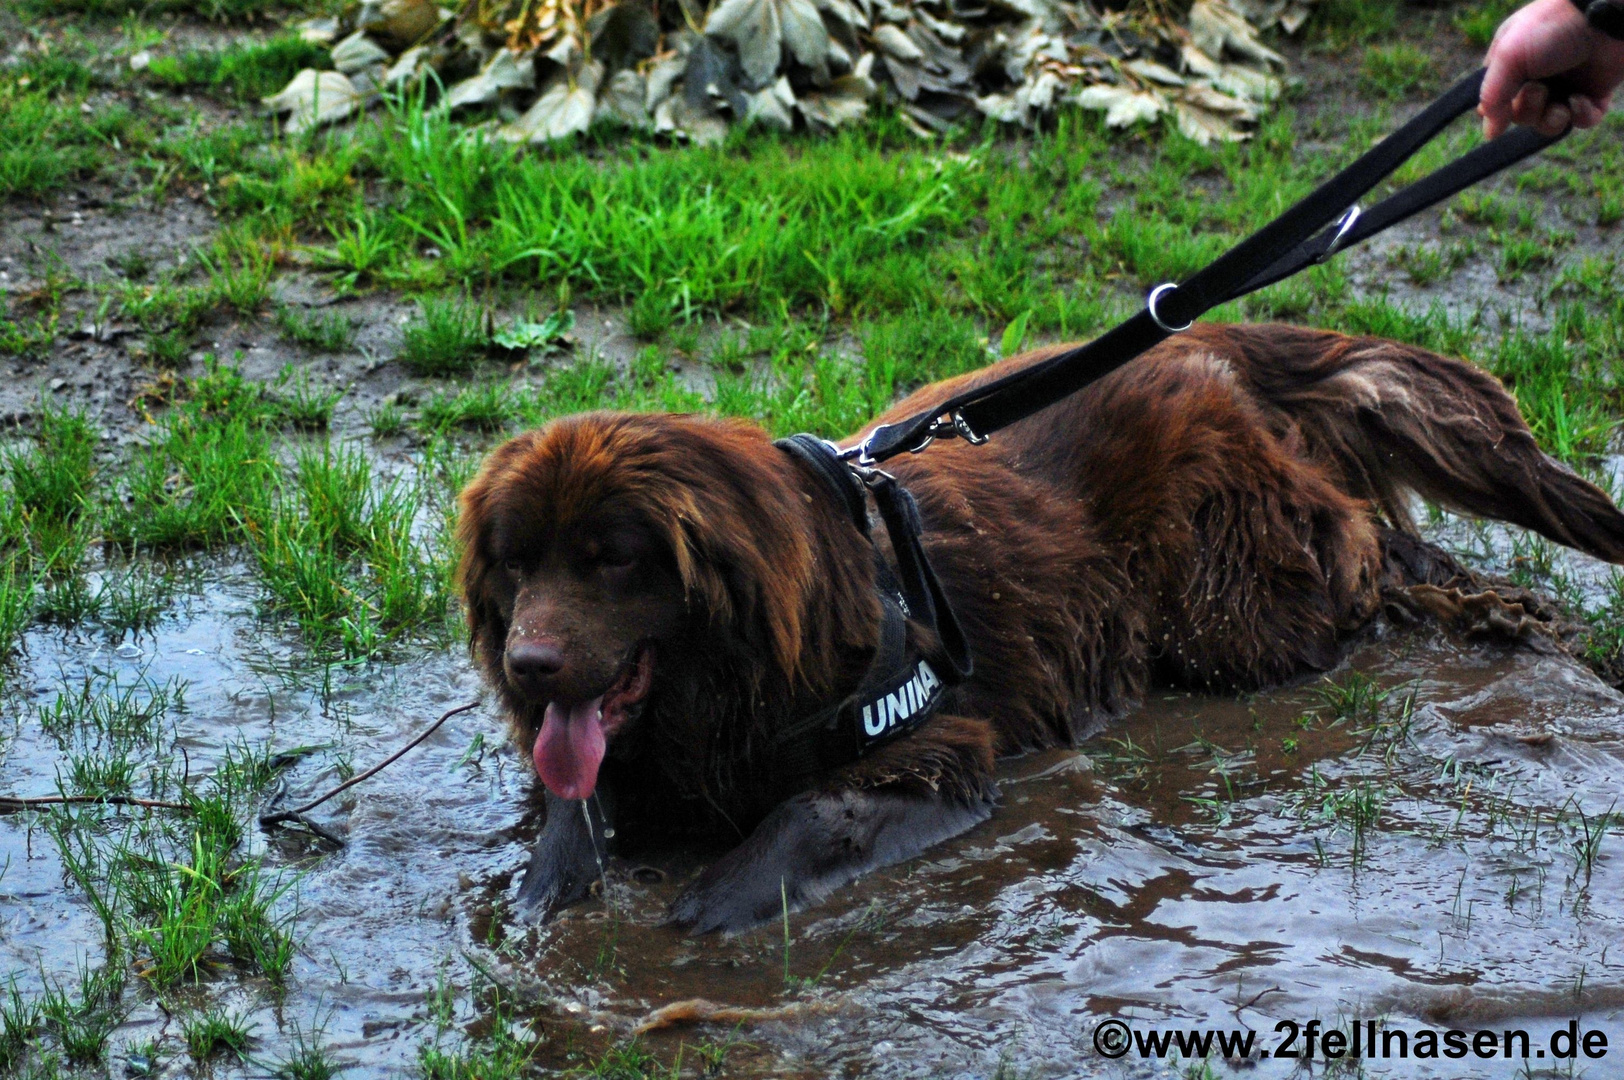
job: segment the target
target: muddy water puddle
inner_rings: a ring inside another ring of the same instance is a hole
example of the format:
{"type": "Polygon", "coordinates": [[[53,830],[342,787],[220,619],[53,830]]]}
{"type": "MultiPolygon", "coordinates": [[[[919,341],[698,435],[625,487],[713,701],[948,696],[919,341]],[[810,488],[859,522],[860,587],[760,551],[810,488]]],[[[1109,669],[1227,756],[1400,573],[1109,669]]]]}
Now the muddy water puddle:
{"type": "MultiPolygon", "coordinates": [[[[493,996],[513,1004],[512,1024],[540,1035],[533,1062],[543,1069],[600,1068],[652,1009],[693,998],[757,1013],[651,1032],[638,1045],[695,1076],[711,1054],[728,1076],[1164,1076],[1174,1064],[1103,1060],[1090,1043],[1097,1022],[1115,1016],[1148,1030],[1201,1026],[1253,1029],[1270,1046],[1277,1023],[1383,1018],[1396,1027],[1525,1027],[1537,1045],[1572,1017],[1607,1033],[1614,1052],[1576,1070],[1594,1077],[1624,1073],[1624,838],[1606,816],[1624,794],[1624,699],[1565,656],[1377,627],[1331,679],[1239,699],[1161,693],[1076,752],[1056,752],[1005,763],[1003,808],[991,821],[915,862],[871,875],[782,923],[734,938],[688,939],[659,924],[662,910],[698,862],[690,852],[650,865],[611,860],[601,894],[546,929],[518,925],[505,907],[536,826],[529,779],[488,706],[454,718],[413,755],[312,815],[349,841],[340,851],[302,832],[245,832],[244,851],[288,878],[299,949],[284,993],[218,957],[195,986],[155,994],[132,976],[107,1069],[124,1076],[129,1047],[160,1037],[160,1076],[195,1071],[179,1040],[184,1010],[207,999],[249,1016],[257,1039],[250,1063],[209,1065],[212,1076],[263,1075],[316,1025],[347,1076],[394,1076],[416,1069],[423,1045],[454,1049],[490,1037],[493,996]],[[430,999],[449,987],[451,1005],[438,1029],[430,999]]],[[[230,746],[297,751],[284,775],[293,793],[319,790],[380,758],[446,709],[478,694],[477,678],[456,648],[360,668],[314,668],[258,613],[254,584],[229,566],[206,567],[153,632],[121,639],[36,628],[5,703],[4,792],[47,794],[93,744],[47,732],[38,709],[77,687],[181,687],[143,764],[206,776],[230,746]]],[[[39,818],[0,815],[0,968],[30,993],[103,961],[101,925],[39,818]]],[[[1523,1063],[1373,1061],[1370,1075],[1512,1076],[1523,1063]]],[[[145,810],[111,816],[107,834],[140,821],[145,810]]],[[[1285,1076],[1290,1064],[1272,1059],[1249,1072],[1285,1076]]]]}

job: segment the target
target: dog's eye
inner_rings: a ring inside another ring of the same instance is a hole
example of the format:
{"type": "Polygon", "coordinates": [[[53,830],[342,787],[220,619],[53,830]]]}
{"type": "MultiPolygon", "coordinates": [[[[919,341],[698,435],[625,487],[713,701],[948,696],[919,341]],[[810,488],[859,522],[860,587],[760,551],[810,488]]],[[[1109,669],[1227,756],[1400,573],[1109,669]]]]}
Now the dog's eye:
{"type": "Polygon", "coordinates": [[[631,568],[637,561],[636,555],[628,551],[619,551],[609,550],[604,552],[599,556],[598,563],[601,569],[608,571],[621,571],[631,568]]]}
{"type": "Polygon", "coordinates": [[[510,573],[517,574],[523,571],[524,565],[522,560],[510,558],[503,561],[502,564],[504,570],[510,573]]]}

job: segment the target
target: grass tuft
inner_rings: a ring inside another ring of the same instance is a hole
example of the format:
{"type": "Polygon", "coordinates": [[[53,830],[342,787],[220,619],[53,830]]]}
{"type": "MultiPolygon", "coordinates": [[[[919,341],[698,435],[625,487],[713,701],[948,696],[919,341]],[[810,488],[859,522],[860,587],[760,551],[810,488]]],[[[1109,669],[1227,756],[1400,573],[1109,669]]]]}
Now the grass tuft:
{"type": "Polygon", "coordinates": [[[276,320],[283,337],[290,342],[321,352],[342,352],[349,348],[354,338],[355,324],[348,316],[337,312],[304,311],[290,306],[282,306],[277,309],[276,320]]]}
{"type": "Polygon", "coordinates": [[[421,305],[421,318],[406,328],[400,361],[412,374],[422,376],[447,376],[465,374],[473,370],[490,346],[490,335],[485,314],[478,306],[462,299],[426,299],[421,305]]]}
{"type": "Polygon", "coordinates": [[[182,1019],[182,1034],[189,1054],[195,1060],[201,1062],[220,1056],[229,1056],[241,1061],[247,1060],[247,1052],[253,1040],[252,1028],[245,1014],[231,1014],[220,1006],[191,1014],[182,1019]]]}

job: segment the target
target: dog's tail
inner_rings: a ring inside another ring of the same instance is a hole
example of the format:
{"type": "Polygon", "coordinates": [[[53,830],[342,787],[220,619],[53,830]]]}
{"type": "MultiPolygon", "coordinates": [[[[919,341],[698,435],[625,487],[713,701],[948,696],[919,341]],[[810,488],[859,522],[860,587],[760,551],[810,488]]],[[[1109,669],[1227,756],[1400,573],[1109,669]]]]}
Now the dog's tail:
{"type": "Polygon", "coordinates": [[[1410,346],[1375,338],[1352,338],[1321,331],[1274,326],[1211,328],[1230,348],[1213,341],[1216,350],[1240,357],[1255,392],[1281,423],[1283,437],[1301,437],[1304,452],[1341,476],[1345,491],[1374,500],[1396,527],[1414,532],[1406,497],[1409,490],[1448,508],[1525,526],[1550,539],[1614,563],[1624,563],[1624,517],[1606,493],[1539,449],[1513,398],[1495,378],[1467,364],[1410,346]]]}

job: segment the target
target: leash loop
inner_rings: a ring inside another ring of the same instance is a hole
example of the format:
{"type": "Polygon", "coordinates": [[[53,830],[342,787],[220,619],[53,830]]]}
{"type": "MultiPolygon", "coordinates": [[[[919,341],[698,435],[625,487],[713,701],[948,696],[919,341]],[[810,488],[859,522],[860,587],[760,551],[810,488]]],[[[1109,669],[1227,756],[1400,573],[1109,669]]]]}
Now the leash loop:
{"type": "Polygon", "coordinates": [[[1157,309],[1157,305],[1162,296],[1170,292],[1176,291],[1178,286],[1170,282],[1159,285],[1152,290],[1147,298],[1146,308],[1156,326],[1169,335],[1180,333],[1191,328],[1194,322],[1193,318],[1179,326],[1170,325],[1160,315],[1157,309]]]}

